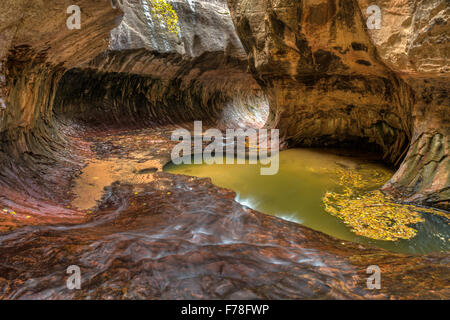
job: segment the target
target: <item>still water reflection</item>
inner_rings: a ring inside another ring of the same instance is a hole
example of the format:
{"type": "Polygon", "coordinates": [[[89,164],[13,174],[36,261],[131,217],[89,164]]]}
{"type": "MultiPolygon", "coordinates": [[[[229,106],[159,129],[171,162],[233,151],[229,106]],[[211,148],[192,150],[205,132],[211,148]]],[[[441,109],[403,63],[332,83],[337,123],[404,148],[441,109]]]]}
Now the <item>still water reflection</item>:
{"type": "Polygon", "coordinates": [[[268,176],[260,175],[260,164],[251,165],[247,164],[217,165],[196,164],[188,165],[184,164],[176,165],[170,163],[164,167],[165,171],[173,173],[201,177],[210,177],[215,184],[221,187],[230,188],[236,192],[236,201],[258,211],[298,223],[340,239],[374,245],[394,252],[415,253],[444,252],[450,250],[450,228],[447,219],[441,216],[424,213],[425,222],[413,226],[419,231],[414,238],[407,240],[387,241],[375,240],[356,235],[338,218],[330,214],[324,210],[323,197],[326,191],[337,192],[343,191],[336,171],[351,170],[361,173],[363,180],[368,172],[380,172],[387,179],[368,186],[368,190],[376,190],[384,184],[395,171],[378,162],[360,157],[349,157],[314,149],[291,149],[280,152],[280,164],[279,171],[276,175],[268,176]]]}

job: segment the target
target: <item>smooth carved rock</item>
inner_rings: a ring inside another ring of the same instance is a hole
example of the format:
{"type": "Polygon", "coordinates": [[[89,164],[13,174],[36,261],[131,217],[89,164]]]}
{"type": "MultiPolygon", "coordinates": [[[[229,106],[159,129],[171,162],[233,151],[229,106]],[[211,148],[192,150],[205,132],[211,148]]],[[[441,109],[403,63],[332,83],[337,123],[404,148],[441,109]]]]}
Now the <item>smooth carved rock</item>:
{"type": "Polygon", "coordinates": [[[380,7],[382,13],[381,26],[380,30],[369,30],[368,32],[384,62],[397,71],[405,73],[422,73],[433,74],[446,73],[450,71],[450,52],[448,42],[450,36],[448,32],[449,26],[450,4],[445,0],[402,0],[398,1],[380,0],[376,1],[358,0],[364,16],[367,17],[366,7],[375,4],[380,7]]]}
{"type": "MultiPolygon", "coordinates": [[[[45,215],[33,213],[29,223],[38,224],[0,235],[0,299],[256,299],[445,299],[449,297],[448,280],[448,255],[432,255],[416,256],[397,254],[336,239],[297,224],[254,211],[235,202],[236,195],[233,191],[213,186],[211,180],[159,172],[153,174],[152,182],[143,184],[117,183],[107,187],[98,207],[86,215],[74,209],[54,210],[45,215]],[[67,266],[76,264],[81,268],[82,285],[80,290],[69,290],[65,287],[67,266]],[[381,290],[368,290],[366,283],[368,265],[379,265],[382,275],[381,290]],[[64,225],[52,225],[52,217],[66,221],[64,225]]],[[[74,136],[82,142],[71,150],[79,152],[81,146],[92,149],[85,160],[122,158],[132,163],[138,153],[145,156],[140,160],[169,161],[171,147],[175,142],[169,141],[171,127],[163,127],[141,130],[121,130],[104,128],[80,128],[74,136]]],[[[54,189],[65,188],[63,182],[54,189]]]]}
{"type": "MultiPolygon", "coordinates": [[[[437,0],[427,1],[417,0],[415,1],[377,1],[376,3],[382,10],[382,24],[380,30],[369,30],[368,32],[378,51],[383,61],[399,74],[413,89],[415,102],[412,113],[413,131],[410,148],[399,170],[385,189],[391,192],[404,194],[404,200],[412,201],[445,208],[449,208],[450,190],[450,161],[448,156],[450,147],[450,81],[449,72],[450,68],[449,23],[450,6],[447,0],[437,0]]],[[[364,0],[358,0],[364,13],[368,3],[364,0]]]]}
{"type": "Polygon", "coordinates": [[[152,16],[150,6],[146,0],[123,0],[119,6],[124,12],[124,17],[120,25],[111,32],[110,50],[138,49],[142,48],[163,53],[177,53],[183,56],[192,57],[197,57],[206,52],[222,52],[226,55],[245,60],[246,54],[235,31],[226,0],[207,1],[191,0],[168,1],[178,14],[180,30],[178,34],[170,33],[156,17],[152,16]]]}
{"type": "Polygon", "coordinates": [[[410,150],[398,173],[386,189],[401,198],[448,208],[448,173],[449,97],[449,76],[439,74],[448,68],[448,41],[444,41],[448,30],[448,1],[414,1],[379,1],[383,22],[380,30],[368,30],[366,25],[368,1],[311,0],[307,1],[287,0],[273,1],[250,1],[228,0],[238,33],[249,55],[249,63],[254,75],[264,86],[270,102],[272,111],[278,115],[276,123],[292,145],[324,145],[362,139],[380,146],[386,160],[398,165],[410,148],[410,150]],[[439,134],[442,138],[442,147],[445,157],[435,166],[431,167],[420,159],[414,162],[415,170],[408,170],[411,158],[415,156],[409,145],[424,134],[431,135],[439,134]],[[435,56],[430,56],[431,50],[435,50],[435,56]]]}
{"type": "Polygon", "coordinates": [[[116,25],[121,12],[112,8],[110,0],[99,0],[95,1],[85,0],[77,3],[82,9],[82,21],[81,30],[69,30],[66,25],[66,21],[69,16],[66,11],[68,6],[67,2],[61,0],[53,1],[51,5],[45,2],[37,1],[13,1],[5,0],[0,3],[0,18],[2,30],[0,38],[0,60],[3,64],[0,68],[0,72],[6,76],[6,85],[0,87],[0,97],[4,98],[8,110],[0,119],[0,131],[8,140],[23,139],[23,135],[43,125],[42,121],[51,122],[52,97],[57,83],[65,70],[89,61],[101,52],[107,49],[109,41],[109,33],[116,25]]]}

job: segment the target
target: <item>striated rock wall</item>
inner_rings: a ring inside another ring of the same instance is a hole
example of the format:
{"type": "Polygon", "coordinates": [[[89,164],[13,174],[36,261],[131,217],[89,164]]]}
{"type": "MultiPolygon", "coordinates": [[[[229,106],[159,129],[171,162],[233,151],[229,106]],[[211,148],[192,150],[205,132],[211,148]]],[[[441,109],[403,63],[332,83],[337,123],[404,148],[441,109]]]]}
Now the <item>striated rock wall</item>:
{"type": "Polygon", "coordinates": [[[103,114],[119,120],[123,114],[147,115],[160,107],[162,117],[174,119],[174,114],[165,114],[163,106],[176,108],[178,114],[206,117],[237,115],[241,123],[246,121],[245,105],[267,106],[261,87],[267,95],[272,114],[268,126],[279,125],[284,139],[292,145],[325,145],[351,143],[377,144],[386,160],[398,165],[402,161],[400,169],[385,189],[403,199],[447,207],[449,196],[449,164],[448,31],[448,1],[438,0],[425,1],[309,0],[250,1],[228,0],[235,27],[225,0],[209,1],[182,0],[170,1],[180,18],[180,34],[171,34],[150,15],[147,3],[142,0],[78,1],[82,14],[82,30],[68,30],[66,25],[68,1],[58,0],[50,6],[40,1],[5,1],[0,4],[1,35],[0,41],[0,131],[4,153],[11,154],[25,152],[50,156],[53,151],[43,147],[57,140],[64,141],[53,120],[55,100],[57,114],[87,119],[103,114]],[[382,10],[381,30],[368,30],[366,26],[368,4],[377,4],[382,10]],[[108,90],[114,78],[129,88],[121,93],[117,89],[106,97],[89,90],[99,81],[106,80],[101,90],[108,90]],[[247,73],[247,53],[253,77],[247,73]],[[233,106],[235,111],[226,111],[223,106],[233,106]],[[95,103],[94,109],[87,109],[92,99],[95,103]]]}
{"type": "Polygon", "coordinates": [[[375,1],[358,0],[366,17],[367,15],[365,8],[370,4],[376,4],[380,7],[382,16],[380,29],[368,30],[368,34],[375,45],[383,61],[399,74],[414,91],[414,102],[412,114],[413,133],[409,150],[397,173],[384,189],[398,194],[403,194],[405,200],[419,202],[437,206],[448,207],[450,198],[450,160],[448,156],[450,152],[450,47],[449,43],[450,31],[449,19],[450,11],[450,3],[446,0],[420,0],[408,1],[404,0],[390,1],[379,0],[375,1]]]}
{"type": "Polygon", "coordinates": [[[387,0],[358,0],[365,18],[369,17],[366,8],[370,5],[378,5],[381,10],[381,24],[380,29],[369,29],[368,33],[384,62],[397,71],[409,73],[426,73],[435,74],[450,72],[450,49],[448,43],[450,35],[448,29],[448,24],[450,12],[450,6],[448,0],[397,0],[393,1],[387,0]]]}
{"type": "Polygon", "coordinates": [[[366,141],[380,146],[386,160],[398,165],[407,154],[397,174],[385,189],[403,199],[447,207],[449,198],[448,161],[448,85],[447,76],[443,75],[448,65],[447,22],[448,1],[380,1],[379,5],[382,10],[382,25],[380,30],[368,30],[366,25],[368,1],[346,0],[310,0],[250,1],[228,0],[238,33],[249,56],[249,64],[254,75],[266,89],[272,110],[278,116],[278,125],[292,145],[326,145],[332,143],[341,144],[346,141],[366,141]],[[430,58],[431,47],[436,47],[436,55],[430,58]],[[399,22],[393,17],[400,13],[399,22]]]}
{"type": "Polygon", "coordinates": [[[250,67],[256,80],[247,74],[247,62],[226,10],[225,1],[171,1],[180,16],[182,31],[179,37],[161,32],[162,26],[149,23],[146,9],[136,1],[78,0],[82,13],[82,31],[70,31],[65,28],[67,0],[54,0],[50,5],[42,1],[1,0],[0,5],[0,205],[17,210],[17,217],[2,215],[0,232],[19,227],[26,227],[0,235],[0,299],[30,298],[269,298],[448,298],[448,257],[437,255],[408,257],[337,240],[299,225],[253,211],[236,203],[234,192],[216,187],[208,180],[158,173],[154,181],[136,190],[133,185],[112,184],[93,215],[70,208],[70,180],[82,166],[83,161],[114,155],[133,161],[133,151],[145,152],[146,159],[169,159],[170,129],[151,128],[137,136],[135,132],[95,128],[85,131],[75,124],[63,125],[54,116],[104,122],[138,121],[142,118],[183,121],[196,117],[247,118],[243,106],[249,103],[267,106],[261,87],[267,92],[276,121],[291,144],[316,145],[365,139],[379,145],[388,161],[399,162],[411,141],[408,154],[388,189],[392,192],[410,193],[410,200],[442,205],[448,195],[448,102],[445,77],[409,76],[389,64],[379,44],[365,28],[363,16],[356,1],[229,0],[239,34],[250,57],[250,67]],[[83,290],[67,291],[64,286],[67,265],[81,263],[83,268],[83,290]],[[366,289],[366,267],[372,264],[379,265],[383,273],[383,288],[375,293],[366,289]],[[73,138],[78,130],[86,137],[73,138]],[[67,226],[41,226],[63,223],[67,226]]]}
{"type": "Polygon", "coordinates": [[[65,11],[73,2],[60,0],[49,5],[39,1],[1,1],[0,6],[0,49],[0,167],[0,192],[8,198],[24,203],[33,199],[58,199],[69,190],[60,186],[62,181],[67,181],[82,165],[80,151],[70,134],[73,129],[57,121],[62,118],[87,120],[93,123],[114,123],[133,125],[146,119],[154,123],[178,122],[183,120],[219,118],[229,126],[244,126],[256,119],[262,126],[266,114],[247,109],[255,104],[262,104],[267,112],[267,102],[254,78],[247,71],[246,55],[238,39],[225,1],[171,1],[177,11],[182,29],[179,35],[171,35],[156,21],[151,22],[144,1],[118,1],[102,0],[76,1],[81,10],[81,30],[68,30],[66,20],[70,15],[65,11]],[[174,42],[172,46],[165,43],[167,39],[174,42]],[[60,168],[59,174],[55,175],[55,168],[60,168]]]}
{"type": "Polygon", "coordinates": [[[123,19],[120,25],[112,31],[109,49],[75,72],[68,73],[62,81],[55,106],[58,114],[90,121],[119,122],[126,116],[128,122],[139,122],[143,119],[158,123],[170,123],[197,120],[208,120],[228,123],[228,126],[248,126],[252,120],[258,119],[257,127],[263,125],[267,114],[267,102],[257,82],[247,71],[247,56],[237,35],[227,6],[226,1],[168,1],[177,13],[180,30],[177,34],[169,32],[162,22],[153,17],[147,0],[127,0],[114,2],[124,13],[123,19]],[[257,112],[249,112],[247,106],[261,105],[261,110],[257,112]]]}
{"type": "Polygon", "coordinates": [[[222,124],[227,127],[263,126],[267,117],[268,109],[267,101],[259,86],[250,74],[244,72],[242,63],[238,60],[223,62],[224,56],[217,53],[209,53],[193,59],[185,59],[177,53],[161,54],[140,49],[110,53],[95,60],[95,69],[74,69],[67,72],[60,82],[56,97],[54,111],[62,118],[76,119],[96,125],[111,124],[126,126],[132,125],[177,124],[201,120],[217,126],[222,124]]]}
{"type": "Polygon", "coordinates": [[[66,21],[69,16],[66,12],[67,8],[71,3],[62,0],[54,1],[50,5],[42,1],[13,1],[5,0],[0,3],[0,24],[2,28],[0,40],[0,81],[0,98],[4,103],[4,107],[0,109],[0,132],[2,141],[19,141],[16,146],[23,151],[31,148],[27,143],[27,134],[34,130],[43,130],[42,127],[51,123],[53,99],[57,83],[66,69],[85,63],[90,60],[108,47],[110,30],[117,24],[120,11],[113,9],[109,0],[83,1],[76,2],[82,9],[82,30],[69,30],[66,25],[66,21]]]}
{"type": "Polygon", "coordinates": [[[365,30],[360,10],[354,1],[300,1],[284,0],[275,2],[267,1],[229,1],[235,21],[236,27],[249,54],[250,65],[255,75],[267,89],[273,111],[278,114],[278,125],[292,145],[316,145],[339,144],[361,140],[379,145],[386,160],[396,162],[406,147],[411,135],[410,117],[412,101],[410,88],[380,61],[375,48],[365,30]]]}
{"type": "Polygon", "coordinates": [[[177,13],[179,20],[179,34],[167,32],[167,28],[153,17],[147,0],[124,0],[117,3],[124,13],[124,17],[120,25],[111,32],[110,50],[117,50],[146,48],[146,49],[163,53],[176,53],[189,57],[196,57],[206,52],[222,52],[226,55],[246,60],[246,54],[235,31],[226,0],[207,1],[203,0],[176,0],[168,1],[177,13]]]}

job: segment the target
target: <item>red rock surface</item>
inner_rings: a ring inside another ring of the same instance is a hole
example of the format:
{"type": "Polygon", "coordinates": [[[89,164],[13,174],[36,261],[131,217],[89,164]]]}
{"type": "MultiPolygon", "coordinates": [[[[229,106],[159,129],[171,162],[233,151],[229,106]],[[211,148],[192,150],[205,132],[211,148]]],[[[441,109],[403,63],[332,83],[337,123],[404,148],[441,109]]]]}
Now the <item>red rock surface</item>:
{"type": "MultiPolygon", "coordinates": [[[[209,180],[160,172],[155,172],[152,183],[138,184],[126,184],[116,183],[107,188],[98,208],[92,212],[72,210],[85,219],[83,223],[67,220],[64,224],[42,225],[32,211],[25,212],[42,226],[29,226],[7,233],[0,234],[0,298],[7,299],[29,298],[52,299],[302,299],[347,299],[378,298],[403,299],[409,298],[436,299],[449,297],[448,255],[409,256],[391,253],[336,239],[293,223],[260,213],[242,206],[234,201],[235,195],[233,191],[216,187],[209,180]],[[66,289],[66,268],[71,265],[79,265],[82,273],[82,289],[73,291],[66,289]],[[366,288],[366,267],[376,264],[382,270],[382,289],[373,291],[366,288]]],[[[89,157],[103,160],[118,156],[126,158],[137,152],[148,154],[144,159],[168,161],[171,142],[167,141],[171,128],[152,129],[83,131],[80,138],[89,143],[93,151],[89,157]]],[[[65,210],[47,212],[51,217],[64,219],[65,210]]]]}
{"type": "MultiPolygon", "coordinates": [[[[149,35],[138,1],[123,1],[122,12],[106,0],[78,0],[83,13],[83,30],[70,32],[65,26],[67,1],[55,0],[51,6],[41,1],[0,1],[0,206],[9,212],[0,212],[0,299],[33,298],[177,298],[449,298],[449,255],[408,256],[339,241],[316,231],[242,207],[234,201],[234,192],[213,186],[210,181],[156,172],[152,182],[111,184],[97,208],[90,213],[71,207],[74,180],[89,160],[117,159],[135,161],[132,155],[137,152],[147,160],[168,161],[170,145],[168,132],[180,123],[200,119],[220,127],[261,126],[268,116],[267,127],[279,124],[289,145],[361,143],[361,137],[379,145],[386,159],[395,163],[407,155],[387,190],[406,200],[448,207],[448,82],[445,76],[412,75],[406,64],[388,64],[389,46],[365,30],[363,16],[356,1],[279,1],[277,7],[268,1],[229,1],[236,29],[231,28],[232,21],[224,1],[194,1],[200,10],[194,12],[186,1],[177,0],[186,35],[180,41],[172,38],[166,48],[162,36],[155,38],[156,44],[139,42],[140,35],[149,35]],[[73,264],[81,266],[83,277],[82,290],[73,292],[65,288],[66,268],[73,264]],[[382,290],[374,292],[366,290],[366,268],[374,263],[382,269],[382,290]],[[137,32],[128,35],[123,23],[135,15],[137,32]],[[250,74],[242,47],[250,57],[250,74]],[[217,43],[209,34],[224,34],[217,43]],[[264,108],[250,108],[254,104],[264,108]]],[[[424,45],[414,50],[427,51],[424,45]]],[[[397,61],[405,61],[403,52],[397,61]]],[[[434,33],[429,39],[439,39],[434,33]]]]}

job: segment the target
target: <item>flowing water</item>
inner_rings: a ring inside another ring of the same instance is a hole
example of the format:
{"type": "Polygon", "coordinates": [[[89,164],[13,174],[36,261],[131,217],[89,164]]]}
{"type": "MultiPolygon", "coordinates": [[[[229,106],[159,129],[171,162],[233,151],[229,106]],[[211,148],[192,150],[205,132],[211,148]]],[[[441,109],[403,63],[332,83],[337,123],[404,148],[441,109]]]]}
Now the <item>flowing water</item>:
{"type": "Polygon", "coordinates": [[[213,183],[219,186],[231,189],[236,192],[236,201],[255,210],[298,223],[340,239],[372,245],[396,252],[420,254],[434,252],[447,252],[450,248],[450,229],[449,222],[444,216],[421,212],[421,207],[416,207],[426,221],[410,226],[417,230],[417,234],[413,238],[393,241],[376,240],[357,235],[340,219],[325,211],[323,199],[326,192],[341,192],[344,188],[339,182],[339,172],[351,171],[359,173],[367,183],[366,187],[367,191],[379,189],[392,175],[393,170],[376,161],[361,157],[349,157],[314,149],[292,149],[280,152],[279,171],[274,175],[260,175],[261,164],[185,164],[177,165],[170,163],[165,166],[164,170],[171,173],[202,177],[210,177],[213,183]],[[368,177],[376,173],[380,177],[377,181],[368,177]]]}

